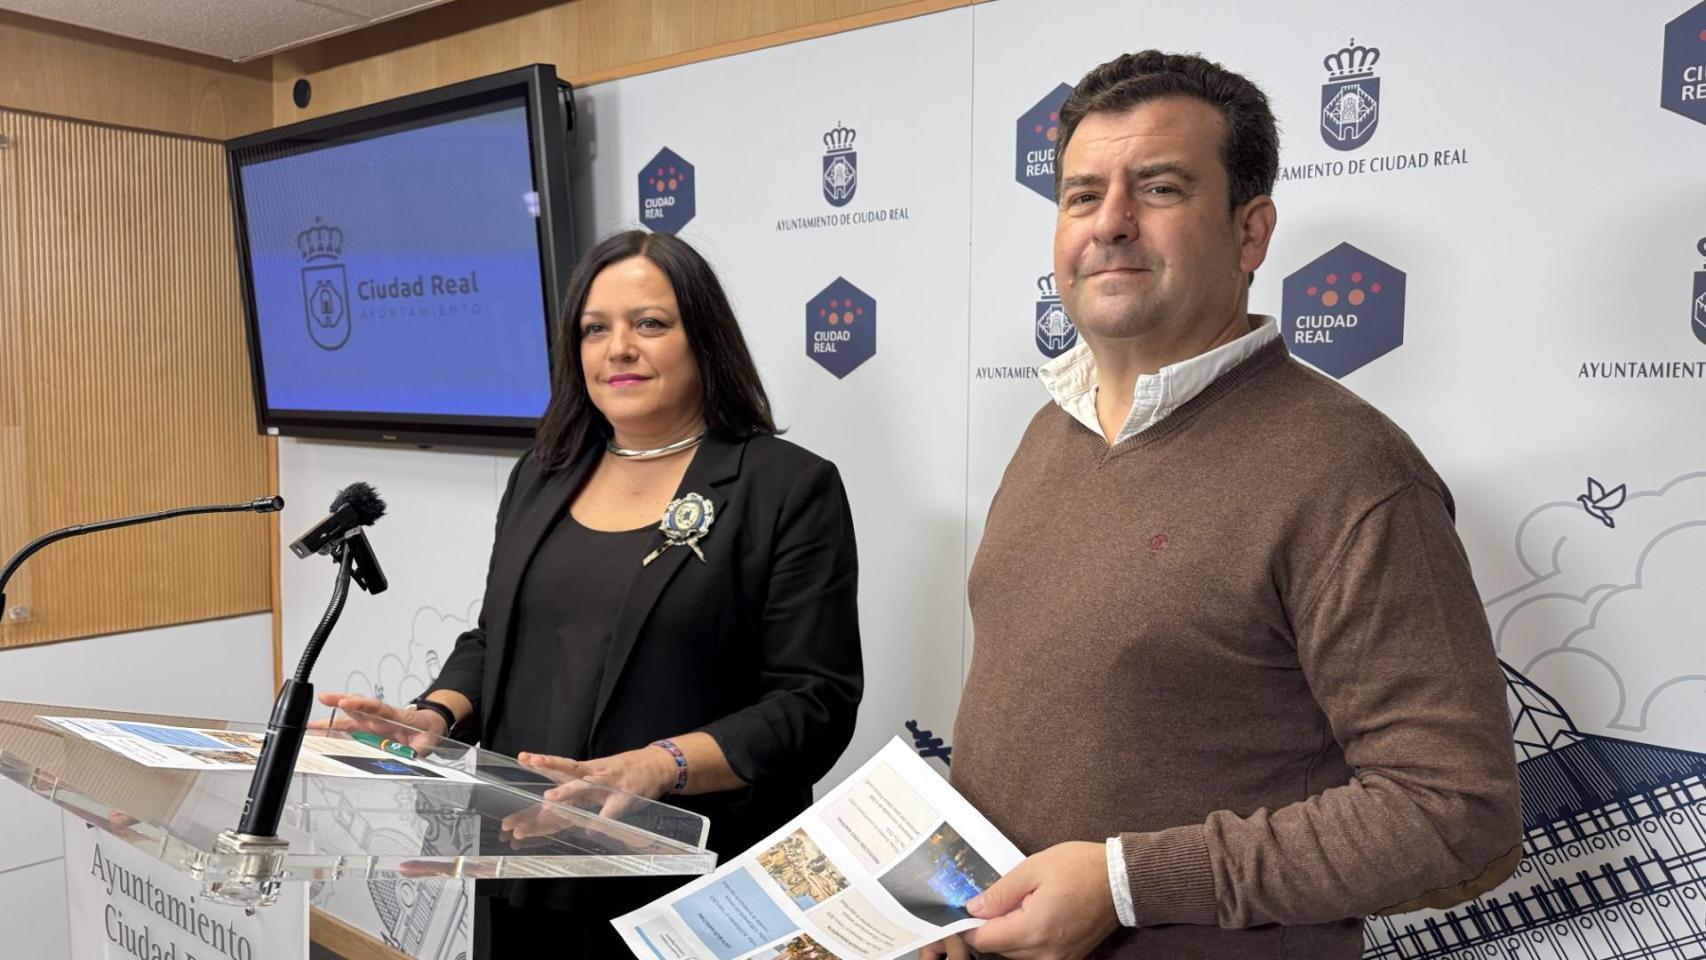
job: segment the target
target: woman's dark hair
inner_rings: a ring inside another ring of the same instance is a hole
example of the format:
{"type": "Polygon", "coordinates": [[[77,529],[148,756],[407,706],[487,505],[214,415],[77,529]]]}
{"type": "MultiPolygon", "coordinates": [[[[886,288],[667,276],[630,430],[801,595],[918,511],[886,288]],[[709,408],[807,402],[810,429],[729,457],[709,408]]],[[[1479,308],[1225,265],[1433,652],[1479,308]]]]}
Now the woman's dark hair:
{"type": "Polygon", "coordinates": [[[573,461],[590,445],[612,436],[612,427],[590,400],[582,369],[580,321],[593,280],[610,265],[635,257],[645,257],[660,269],[669,282],[679,306],[683,327],[701,379],[703,410],[708,432],[727,439],[777,434],[769,402],[730,303],[712,268],[691,245],[673,236],[632,229],[604,239],[582,258],[572,274],[559,325],[552,375],[552,395],[537,432],[534,455],[546,469],[560,469],[573,461]]]}

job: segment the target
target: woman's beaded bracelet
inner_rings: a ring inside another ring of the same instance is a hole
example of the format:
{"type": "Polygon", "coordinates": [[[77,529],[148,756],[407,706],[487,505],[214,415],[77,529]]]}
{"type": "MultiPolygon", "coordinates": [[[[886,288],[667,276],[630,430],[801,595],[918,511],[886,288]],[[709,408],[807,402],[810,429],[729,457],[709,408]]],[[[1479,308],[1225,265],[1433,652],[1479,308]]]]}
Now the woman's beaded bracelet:
{"type": "Polygon", "coordinates": [[[653,742],[653,746],[661,747],[671,754],[677,768],[677,774],[673,787],[667,792],[680,793],[685,789],[688,779],[688,766],[687,759],[683,751],[672,740],[664,739],[653,742]]]}

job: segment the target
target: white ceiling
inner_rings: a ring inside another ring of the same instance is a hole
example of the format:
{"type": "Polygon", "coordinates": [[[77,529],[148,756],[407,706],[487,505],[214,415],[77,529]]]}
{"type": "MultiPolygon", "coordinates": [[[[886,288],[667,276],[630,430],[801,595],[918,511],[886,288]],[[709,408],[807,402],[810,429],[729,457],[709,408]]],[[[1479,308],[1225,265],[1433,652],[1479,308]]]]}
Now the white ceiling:
{"type": "Polygon", "coordinates": [[[443,0],[0,0],[1,9],[235,61],[247,61],[447,2],[443,0]]]}

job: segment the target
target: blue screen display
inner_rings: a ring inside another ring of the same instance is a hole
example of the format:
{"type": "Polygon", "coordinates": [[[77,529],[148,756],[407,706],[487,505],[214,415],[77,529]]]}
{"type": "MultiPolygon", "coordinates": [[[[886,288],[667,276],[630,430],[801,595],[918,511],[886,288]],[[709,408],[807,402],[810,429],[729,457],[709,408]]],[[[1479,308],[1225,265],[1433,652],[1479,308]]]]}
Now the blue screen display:
{"type": "Polygon", "coordinates": [[[239,170],[267,407],[273,410],[354,412],[442,417],[538,417],[549,396],[549,368],[538,211],[524,104],[518,100],[436,123],[242,163],[239,170]]]}

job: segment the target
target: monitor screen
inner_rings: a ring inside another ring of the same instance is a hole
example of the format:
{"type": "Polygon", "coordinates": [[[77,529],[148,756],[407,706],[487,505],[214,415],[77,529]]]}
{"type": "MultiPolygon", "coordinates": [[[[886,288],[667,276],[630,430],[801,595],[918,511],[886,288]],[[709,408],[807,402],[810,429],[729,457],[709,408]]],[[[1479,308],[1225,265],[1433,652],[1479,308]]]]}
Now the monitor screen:
{"type": "Polygon", "coordinates": [[[478,432],[480,425],[531,429],[549,400],[549,287],[542,272],[551,260],[550,231],[541,227],[541,204],[526,92],[511,90],[509,96],[376,124],[315,139],[293,137],[232,152],[251,309],[251,337],[263,428],[288,425],[389,424],[478,432]]]}

